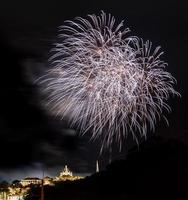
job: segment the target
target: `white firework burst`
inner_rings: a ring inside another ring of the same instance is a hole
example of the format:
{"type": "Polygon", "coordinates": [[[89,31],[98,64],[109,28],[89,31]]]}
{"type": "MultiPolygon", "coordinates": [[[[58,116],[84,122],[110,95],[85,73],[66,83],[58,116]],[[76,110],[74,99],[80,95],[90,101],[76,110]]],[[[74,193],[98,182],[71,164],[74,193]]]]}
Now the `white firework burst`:
{"type": "Polygon", "coordinates": [[[77,125],[81,133],[85,133],[89,130],[92,139],[102,137],[102,146],[109,146],[113,140],[117,140],[121,148],[122,139],[126,137],[130,132],[136,140],[135,132],[139,132],[141,136],[146,136],[148,130],[154,130],[157,119],[161,118],[163,109],[170,111],[170,109],[166,102],[170,94],[179,95],[173,88],[175,81],[171,74],[165,71],[166,63],[159,59],[162,53],[159,46],[152,52],[152,44],[148,41],[145,42],[137,37],[126,36],[130,29],[123,27],[123,21],[117,25],[113,16],[105,14],[103,11],[100,16],[92,15],[88,15],[87,20],[79,17],[72,21],[65,21],[65,25],[61,26],[60,42],[56,44],[52,52],[55,52],[51,58],[52,65],[47,74],[40,83],[45,85],[44,91],[47,95],[47,107],[54,113],[62,117],[68,116],[72,126],[77,125]]]}

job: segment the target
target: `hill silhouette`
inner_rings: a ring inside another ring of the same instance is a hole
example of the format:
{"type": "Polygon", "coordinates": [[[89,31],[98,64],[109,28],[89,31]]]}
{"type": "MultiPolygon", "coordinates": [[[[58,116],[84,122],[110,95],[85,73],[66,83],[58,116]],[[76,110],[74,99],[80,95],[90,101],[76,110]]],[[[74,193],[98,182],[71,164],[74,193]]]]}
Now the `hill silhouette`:
{"type": "MultiPolygon", "coordinates": [[[[73,200],[89,200],[115,199],[119,200],[128,199],[146,199],[150,200],[169,199],[186,199],[187,191],[188,169],[188,148],[181,142],[174,139],[166,139],[159,137],[152,137],[141,144],[139,150],[138,148],[132,149],[125,160],[119,160],[115,161],[106,167],[106,170],[102,171],[82,180],[71,182],[64,182],[56,184],[54,187],[45,187],[45,200],[58,200],[62,199],[73,200]]],[[[26,199],[27,200],[38,200],[40,196],[40,188],[34,188],[26,199]]]]}

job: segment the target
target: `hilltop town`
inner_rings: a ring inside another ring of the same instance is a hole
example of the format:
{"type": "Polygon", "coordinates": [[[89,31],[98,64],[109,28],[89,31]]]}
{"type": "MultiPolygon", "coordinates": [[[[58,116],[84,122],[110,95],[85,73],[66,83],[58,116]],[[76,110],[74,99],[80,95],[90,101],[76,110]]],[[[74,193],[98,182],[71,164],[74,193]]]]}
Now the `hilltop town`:
{"type": "Polygon", "coordinates": [[[60,172],[59,176],[53,177],[47,177],[49,176],[44,177],[41,179],[37,177],[27,177],[19,181],[18,180],[11,182],[13,183],[9,185],[8,183],[2,182],[0,185],[0,200],[24,200],[24,198],[25,198],[32,187],[39,187],[48,186],[46,185],[52,186],[59,182],[68,181],[73,181],[85,178],[83,177],[74,175],[72,171],[69,169],[67,165],[65,165],[64,169],[60,172]]]}

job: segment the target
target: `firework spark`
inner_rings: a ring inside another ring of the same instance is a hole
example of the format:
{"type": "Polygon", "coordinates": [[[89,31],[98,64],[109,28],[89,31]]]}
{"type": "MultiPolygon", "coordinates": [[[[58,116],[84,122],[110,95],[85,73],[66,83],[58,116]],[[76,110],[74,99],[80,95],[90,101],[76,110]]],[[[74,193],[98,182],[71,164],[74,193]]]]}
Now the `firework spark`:
{"type": "Polygon", "coordinates": [[[52,65],[46,76],[39,82],[45,85],[44,91],[47,95],[47,105],[50,110],[63,118],[68,116],[72,126],[77,125],[81,133],[92,132],[91,138],[94,139],[101,137],[103,142],[101,146],[109,146],[113,140],[117,141],[121,148],[122,139],[126,137],[130,132],[136,140],[135,132],[138,132],[142,136],[146,137],[147,130],[154,130],[157,119],[161,119],[163,108],[170,112],[170,109],[166,102],[170,95],[180,95],[173,88],[175,81],[171,74],[165,71],[166,63],[159,59],[162,53],[159,46],[152,51],[152,43],[148,41],[145,42],[137,37],[128,36],[129,28],[123,28],[123,21],[116,25],[115,18],[102,12],[100,16],[92,15],[88,15],[87,20],[79,17],[72,21],[65,21],[65,23],[61,28],[61,32],[59,36],[61,41],[57,43],[52,51],[55,52],[51,58],[52,65]]]}

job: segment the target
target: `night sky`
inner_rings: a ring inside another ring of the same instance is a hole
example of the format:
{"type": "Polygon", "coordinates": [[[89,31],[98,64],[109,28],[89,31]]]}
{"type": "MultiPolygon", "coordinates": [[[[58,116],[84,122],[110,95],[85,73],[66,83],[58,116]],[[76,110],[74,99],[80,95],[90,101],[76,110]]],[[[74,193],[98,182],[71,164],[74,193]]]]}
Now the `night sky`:
{"type": "MultiPolygon", "coordinates": [[[[65,163],[69,165],[71,169],[77,173],[93,173],[95,170],[95,162],[99,154],[99,142],[92,143],[87,136],[81,137],[77,135],[75,130],[71,129],[66,122],[61,121],[48,113],[41,104],[41,95],[35,81],[47,68],[49,55],[49,50],[53,47],[52,44],[56,41],[57,29],[66,19],[72,19],[77,16],[85,17],[88,14],[99,14],[101,9],[108,13],[109,12],[115,16],[118,21],[125,19],[125,24],[131,29],[132,34],[152,41],[154,46],[160,45],[164,52],[163,59],[169,64],[167,69],[177,80],[177,84],[175,87],[181,94],[183,98],[170,98],[169,103],[172,108],[172,113],[167,115],[169,122],[169,127],[162,121],[158,122],[155,134],[171,138],[176,138],[188,145],[188,135],[187,118],[188,108],[187,104],[188,100],[188,81],[187,77],[188,71],[187,61],[188,29],[188,8],[184,1],[149,1],[105,0],[95,1],[79,0],[75,1],[49,0],[42,1],[38,0],[20,0],[16,1],[2,0],[0,7],[0,45],[1,49],[0,98],[0,150],[1,154],[0,165],[0,180],[7,179],[21,178],[32,175],[41,176],[43,167],[47,174],[55,176],[65,163]]],[[[102,168],[108,163],[108,153],[106,153],[99,158],[102,168]]],[[[122,153],[118,153],[115,147],[113,158],[115,159],[126,155],[126,147],[122,153]]],[[[127,146],[134,145],[130,137],[127,146]]]]}

